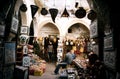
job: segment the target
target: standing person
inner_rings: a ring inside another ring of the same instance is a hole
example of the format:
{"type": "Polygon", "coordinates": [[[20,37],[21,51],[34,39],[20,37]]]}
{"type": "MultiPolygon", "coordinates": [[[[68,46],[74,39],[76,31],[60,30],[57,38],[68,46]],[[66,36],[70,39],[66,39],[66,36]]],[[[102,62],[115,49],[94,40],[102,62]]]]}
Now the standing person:
{"type": "Polygon", "coordinates": [[[58,63],[54,71],[55,74],[58,74],[60,67],[66,66],[72,63],[72,62],[75,58],[73,52],[72,52],[68,49],[64,59],[61,63],[58,63]]]}
{"type": "Polygon", "coordinates": [[[76,57],[76,55],[74,51],[74,50],[69,51],[71,52],[73,59],[77,58],[76,57]]]}
{"type": "Polygon", "coordinates": [[[49,62],[53,61],[52,60],[53,48],[52,42],[51,41],[49,45],[48,46],[48,50],[47,48],[48,52],[48,57],[49,55],[48,59],[49,57],[49,62]]]}

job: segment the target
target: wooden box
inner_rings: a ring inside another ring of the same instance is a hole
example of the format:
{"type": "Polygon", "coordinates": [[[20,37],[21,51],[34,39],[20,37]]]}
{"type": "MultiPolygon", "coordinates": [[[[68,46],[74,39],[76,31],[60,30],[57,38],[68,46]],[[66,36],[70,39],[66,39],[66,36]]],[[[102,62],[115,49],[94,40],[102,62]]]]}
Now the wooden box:
{"type": "Polygon", "coordinates": [[[41,76],[43,73],[43,71],[41,70],[39,71],[34,71],[34,76],[41,76]]]}

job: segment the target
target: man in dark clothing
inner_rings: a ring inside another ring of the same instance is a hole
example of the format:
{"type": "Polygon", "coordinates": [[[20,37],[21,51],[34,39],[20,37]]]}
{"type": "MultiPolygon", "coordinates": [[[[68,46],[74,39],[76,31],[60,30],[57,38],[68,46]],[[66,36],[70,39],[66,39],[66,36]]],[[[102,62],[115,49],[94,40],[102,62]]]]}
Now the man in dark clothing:
{"type": "Polygon", "coordinates": [[[75,55],[69,50],[67,50],[67,52],[65,56],[65,59],[60,63],[58,63],[54,71],[55,74],[58,74],[60,67],[64,67],[70,64],[71,64],[74,59],[73,55],[75,55]]]}

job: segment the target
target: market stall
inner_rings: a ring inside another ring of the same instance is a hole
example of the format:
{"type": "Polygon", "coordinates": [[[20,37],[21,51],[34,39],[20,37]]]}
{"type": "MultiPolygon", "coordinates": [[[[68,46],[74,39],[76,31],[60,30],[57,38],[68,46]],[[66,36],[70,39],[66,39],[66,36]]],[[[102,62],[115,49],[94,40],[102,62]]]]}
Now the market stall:
{"type": "Polygon", "coordinates": [[[29,69],[30,75],[39,76],[40,76],[45,72],[46,68],[46,61],[42,59],[38,56],[35,54],[29,54],[29,55],[31,58],[30,65],[29,69]]]}

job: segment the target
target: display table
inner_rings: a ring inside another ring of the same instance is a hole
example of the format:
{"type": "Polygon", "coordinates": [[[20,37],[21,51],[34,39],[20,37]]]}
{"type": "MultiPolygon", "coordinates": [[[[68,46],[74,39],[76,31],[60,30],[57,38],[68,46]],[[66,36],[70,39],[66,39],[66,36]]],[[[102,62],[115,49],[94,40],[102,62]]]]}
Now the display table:
{"type": "Polygon", "coordinates": [[[78,76],[79,78],[77,79],[90,79],[91,77],[88,72],[87,66],[88,62],[88,60],[86,59],[81,59],[83,60],[78,59],[76,60],[73,61],[73,62],[76,68],[77,68],[78,76]]]}
{"type": "Polygon", "coordinates": [[[73,60],[74,65],[80,68],[85,69],[86,69],[87,62],[84,58],[84,60],[80,60],[76,59],[78,60],[73,60]]]}
{"type": "Polygon", "coordinates": [[[30,54],[28,55],[32,58],[31,59],[29,70],[29,74],[32,75],[36,76],[40,76],[45,72],[46,68],[46,61],[42,59],[38,56],[35,54],[30,54]]]}

